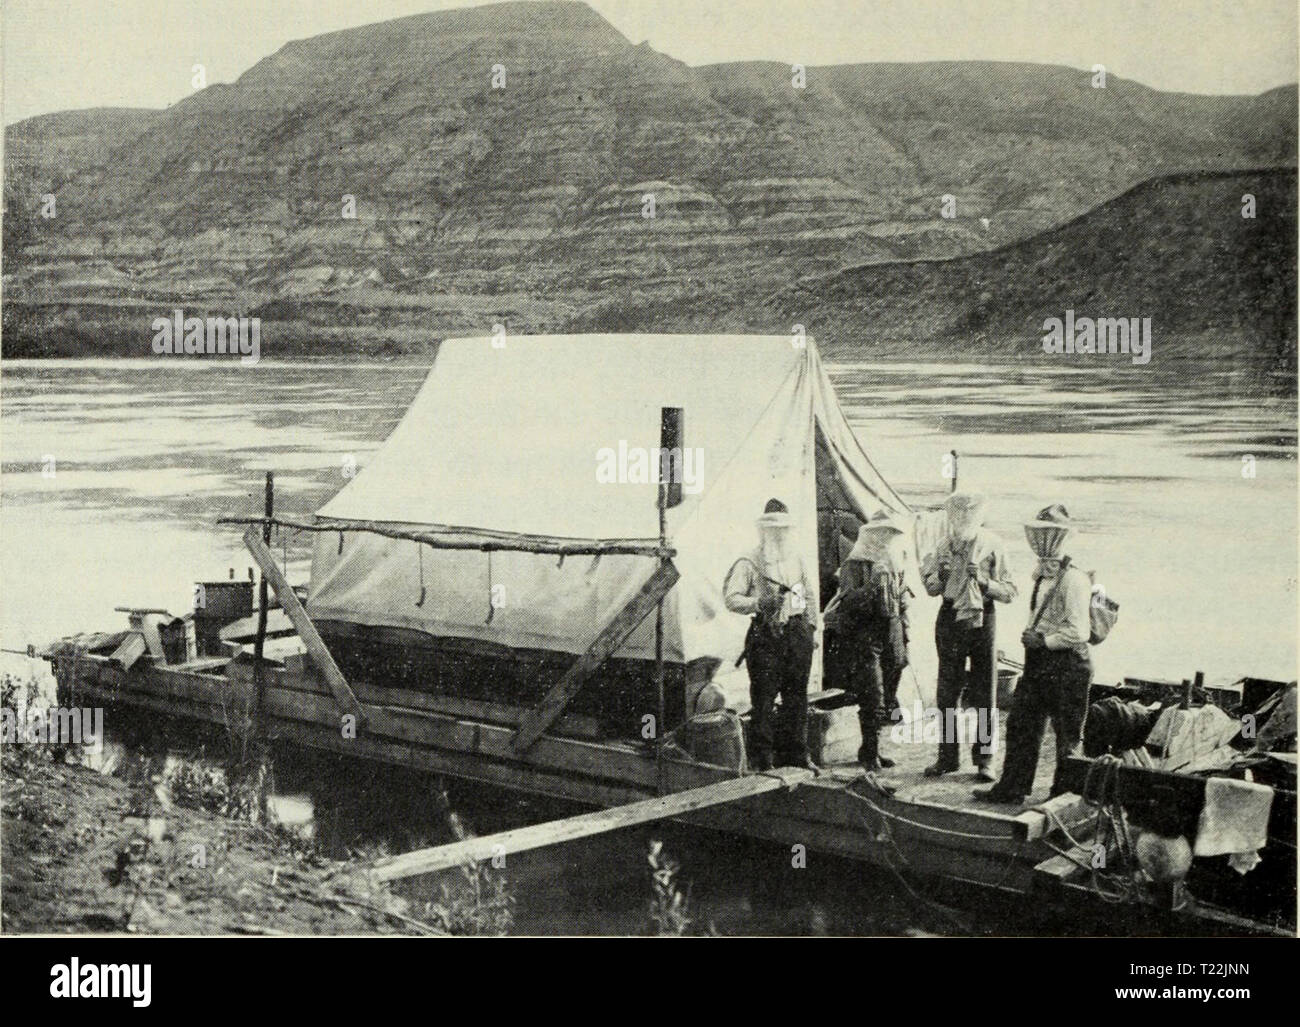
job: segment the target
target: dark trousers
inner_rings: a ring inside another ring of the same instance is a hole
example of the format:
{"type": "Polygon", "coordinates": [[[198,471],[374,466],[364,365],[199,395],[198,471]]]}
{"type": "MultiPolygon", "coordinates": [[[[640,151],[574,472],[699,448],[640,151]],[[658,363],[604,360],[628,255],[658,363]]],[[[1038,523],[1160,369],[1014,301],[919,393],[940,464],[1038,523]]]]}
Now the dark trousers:
{"type": "Polygon", "coordinates": [[[1034,648],[1025,651],[1025,670],[1015,693],[1007,725],[1007,749],[999,789],[1011,794],[1027,795],[1032,792],[1046,721],[1051,719],[1056,739],[1056,772],[1051,791],[1053,796],[1060,793],[1061,766],[1078,745],[1087,710],[1092,668],[1090,659],[1072,650],[1053,650],[1034,648]]]}
{"type": "Polygon", "coordinates": [[[944,717],[938,761],[940,766],[950,770],[956,769],[960,764],[959,742],[955,732],[959,711],[964,707],[975,711],[978,724],[987,726],[989,740],[987,746],[976,736],[971,749],[972,761],[978,767],[987,766],[991,761],[996,742],[997,724],[994,714],[994,693],[996,618],[992,602],[985,604],[982,626],[974,627],[958,623],[951,603],[944,600],[936,620],[935,635],[938,658],[937,706],[944,717]]]}
{"type": "Polygon", "coordinates": [[[751,765],[760,769],[770,766],[775,755],[776,765],[803,765],[808,759],[807,736],[807,709],[808,683],[813,651],[812,640],[803,629],[788,624],[782,629],[755,628],[749,636],[746,659],[750,681],[751,713],[749,751],[751,765]],[[781,699],[779,717],[775,706],[778,695],[781,699]]]}
{"type": "Polygon", "coordinates": [[[882,726],[889,725],[897,705],[897,692],[903,669],[907,664],[906,645],[900,620],[873,621],[850,634],[846,640],[848,651],[845,655],[845,686],[857,700],[863,741],[860,757],[876,750],[869,744],[869,735],[874,736],[882,726]]]}

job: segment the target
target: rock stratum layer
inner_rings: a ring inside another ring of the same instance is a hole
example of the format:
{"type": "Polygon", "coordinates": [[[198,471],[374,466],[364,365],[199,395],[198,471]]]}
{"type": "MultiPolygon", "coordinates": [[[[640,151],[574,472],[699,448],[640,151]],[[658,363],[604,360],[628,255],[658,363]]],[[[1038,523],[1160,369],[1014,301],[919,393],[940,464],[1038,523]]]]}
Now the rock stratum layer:
{"type": "MultiPolygon", "coordinates": [[[[960,342],[962,316],[981,339],[1042,306],[1027,279],[978,289],[974,314],[954,306],[953,281],[1000,281],[1006,246],[1044,245],[1085,290],[1136,237],[1153,233],[1165,207],[1201,188],[1184,173],[1295,166],[1297,89],[1288,86],[1255,97],[1166,94],[1114,76],[1095,89],[1090,71],[1008,63],[872,64],[809,68],[799,90],[786,63],[740,63],[693,68],[626,38],[582,3],[526,3],[420,15],[289,43],[230,84],[213,85],[162,111],[93,110],[41,116],[6,129],[5,354],[148,353],[152,319],[180,306],[187,314],[262,317],[264,353],[420,350],[453,333],[582,329],[787,331],[792,313],[832,344],[906,340],[937,346],[960,342]],[[1108,201],[1093,228],[1117,233],[1079,253],[1044,236],[1108,201]],[[1140,182],[1170,175],[1165,186],[1116,200],[1140,182]],[[40,213],[46,195],[56,197],[56,217],[40,213]],[[494,69],[505,69],[505,88],[492,88],[494,69]]],[[[1232,237],[1228,255],[1197,268],[1161,265],[1143,243],[1141,269],[1162,273],[1155,303],[1172,287],[1195,306],[1203,272],[1233,279],[1276,256],[1232,237]]],[[[1196,226],[1217,238],[1221,225],[1187,201],[1196,226]]]]}

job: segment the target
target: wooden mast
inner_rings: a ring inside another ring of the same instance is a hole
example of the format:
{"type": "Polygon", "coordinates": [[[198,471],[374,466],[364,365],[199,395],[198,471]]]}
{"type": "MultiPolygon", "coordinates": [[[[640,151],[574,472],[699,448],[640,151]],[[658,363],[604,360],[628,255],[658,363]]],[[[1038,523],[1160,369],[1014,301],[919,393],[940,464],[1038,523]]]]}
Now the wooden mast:
{"type": "MultiPolygon", "coordinates": [[[[682,408],[664,407],[661,411],[660,451],[657,500],[659,546],[661,553],[668,550],[667,537],[666,510],[681,502],[684,420],[682,408]]],[[[667,730],[666,712],[664,652],[664,603],[667,591],[660,596],[656,606],[655,637],[655,682],[657,706],[655,732],[655,749],[658,790],[662,793],[665,789],[663,766],[663,753],[667,730]]],[[[660,571],[664,570],[667,559],[660,556],[660,571]]]]}
{"type": "MultiPolygon", "coordinates": [[[[654,672],[657,706],[654,742],[655,749],[657,790],[662,794],[664,790],[663,753],[666,730],[665,687],[663,649],[664,632],[664,591],[656,602],[654,672]]],[[[657,492],[659,535],[661,548],[666,545],[666,518],[667,484],[664,479],[664,471],[669,462],[661,450],[660,469],[660,480],[657,492]]],[[[667,561],[661,558],[659,570],[663,571],[667,561]]]]}

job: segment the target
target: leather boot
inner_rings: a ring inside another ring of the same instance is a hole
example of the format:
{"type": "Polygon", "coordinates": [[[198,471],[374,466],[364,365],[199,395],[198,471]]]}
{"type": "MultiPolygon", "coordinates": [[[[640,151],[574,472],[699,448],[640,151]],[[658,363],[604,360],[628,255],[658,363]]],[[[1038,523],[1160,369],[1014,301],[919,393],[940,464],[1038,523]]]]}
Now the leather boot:
{"type": "Polygon", "coordinates": [[[883,765],[879,757],[879,744],[878,729],[875,724],[873,716],[868,723],[867,718],[862,717],[862,740],[858,755],[859,762],[868,773],[882,769],[883,765]]]}
{"type": "Polygon", "coordinates": [[[877,727],[876,744],[877,758],[880,766],[885,769],[893,768],[896,764],[895,760],[882,754],[880,750],[879,734],[886,729],[886,726],[882,725],[877,727]]]}

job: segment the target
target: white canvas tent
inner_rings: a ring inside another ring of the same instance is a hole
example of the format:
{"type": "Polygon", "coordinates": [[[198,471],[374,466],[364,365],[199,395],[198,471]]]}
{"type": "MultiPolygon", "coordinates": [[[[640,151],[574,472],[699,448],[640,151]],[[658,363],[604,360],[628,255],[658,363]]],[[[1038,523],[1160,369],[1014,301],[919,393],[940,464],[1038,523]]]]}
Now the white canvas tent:
{"type": "MultiPolygon", "coordinates": [[[[848,509],[864,518],[883,506],[909,520],[908,507],[872,466],[839,406],[812,339],[800,347],[790,337],[589,335],[458,339],[442,343],[434,367],[403,420],[355,478],[317,513],[320,519],[378,523],[405,529],[454,528],[466,540],[538,535],[571,540],[658,539],[656,461],[629,459],[611,473],[610,455],[659,447],[662,407],[684,409],[684,447],[691,450],[699,488],[688,482],[682,502],[667,512],[667,537],[681,578],[665,600],[665,660],[680,663],[712,656],[728,669],[741,650],[747,620],[724,609],[721,588],[730,565],[757,542],[755,519],[771,496],[786,502],[796,522],[796,542],[812,574],[816,575],[818,506],[848,509]]],[[[313,559],[308,608],[314,619],[411,629],[438,636],[578,654],[645,583],[658,561],[645,555],[556,556],[522,552],[449,551],[369,533],[318,534],[313,559]]],[[[650,659],[654,656],[654,617],[649,618],[629,637],[617,656],[650,659]]]]}

